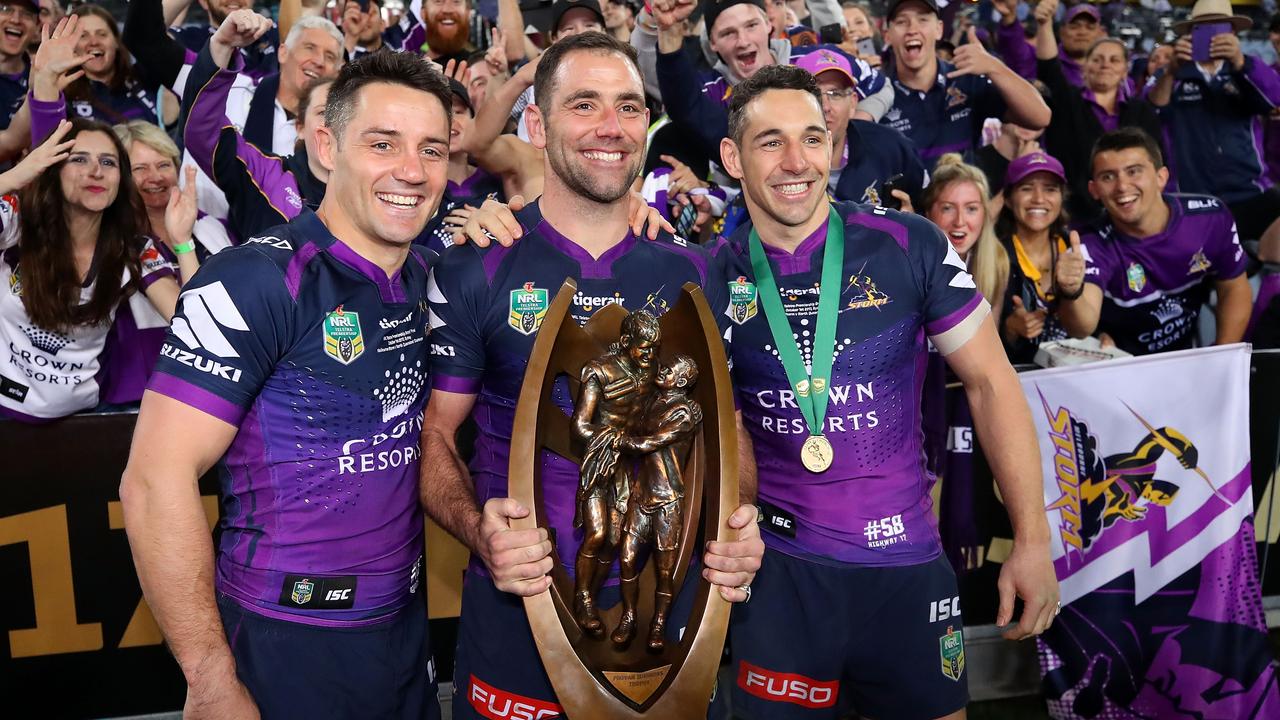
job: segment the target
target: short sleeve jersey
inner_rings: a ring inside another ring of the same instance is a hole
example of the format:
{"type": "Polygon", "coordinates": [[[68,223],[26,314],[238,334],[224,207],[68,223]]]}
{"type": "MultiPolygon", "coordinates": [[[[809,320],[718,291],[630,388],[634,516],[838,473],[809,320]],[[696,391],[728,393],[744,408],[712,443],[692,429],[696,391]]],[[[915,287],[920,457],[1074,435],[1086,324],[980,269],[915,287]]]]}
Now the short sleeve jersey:
{"type": "Polygon", "coordinates": [[[426,303],[428,261],[414,248],[394,278],[334,237],[314,213],[307,211],[289,223],[213,256],[186,286],[148,389],[178,400],[239,428],[219,466],[223,503],[216,587],[258,614],[314,625],[352,625],[378,622],[408,604],[420,580],[423,524],[417,493],[420,434],[427,382],[426,303]]]}
{"type": "Polygon", "coordinates": [[[1143,239],[1128,237],[1107,220],[1081,238],[1087,264],[1085,280],[1102,289],[1103,299],[1098,330],[1111,335],[1119,348],[1136,355],[1191,348],[1196,331],[1199,310],[1208,298],[1214,282],[1233,278],[1245,271],[1245,259],[1232,215],[1222,201],[1209,195],[1164,195],[1171,212],[1165,231],[1143,239]]]}
{"type": "MultiPolygon", "coordinates": [[[[572,318],[582,324],[607,304],[619,304],[629,311],[646,310],[660,316],[678,301],[681,288],[687,281],[702,285],[713,308],[724,305],[715,295],[724,284],[705,250],[666,233],[656,241],[639,240],[632,234],[597,259],[554,229],[541,215],[538,202],[515,214],[525,233],[511,248],[467,245],[448,249],[435,269],[429,295],[431,316],[432,388],[477,396],[473,416],[479,429],[470,470],[479,503],[508,496],[508,470],[514,414],[530,353],[548,308],[566,278],[573,278],[579,287],[571,309],[572,318]]],[[[579,475],[577,464],[544,450],[541,474],[546,512],[558,538],[557,551],[571,575],[581,531],[572,526],[579,475]]],[[[569,415],[573,411],[568,385],[563,379],[553,388],[553,401],[569,415]]]]}
{"type": "MultiPolygon", "coordinates": [[[[0,354],[0,415],[35,422],[55,419],[95,407],[100,401],[103,350],[106,346],[116,311],[105,322],[95,325],[78,325],[61,331],[36,326],[28,316],[23,299],[23,279],[16,199],[11,196],[0,197],[0,341],[5,349],[0,354]]],[[[176,276],[172,268],[148,238],[139,242],[142,275],[136,288],[141,292],[161,278],[176,276]]],[[[78,297],[81,304],[90,302],[98,281],[95,261],[78,297]]],[[[127,269],[121,277],[112,279],[123,287],[133,281],[127,269]]]]}
{"type": "Polygon", "coordinates": [[[927,92],[906,87],[894,77],[895,103],[880,121],[903,134],[914,144],[925,169],[931,170],[942,155],[951,152],[967,155],[979,147],[982,130],[986,118],[1002,118],[1007,109],[1004,99],[990,79],[985,76],[968,75],[950,79],[945,75],[956,68],[939,60],[936,82],[927,92]]]}
{"type": "MultiPolygon", "coordinates": [[[[829,402],[823,430],[834,450],[834,463],[823,473],[808,472],[801,463],[801,448],[809,432],[786,375],[761,303],[749,252],[749,225],[738,229],[718,253],[725,266],[729,301],[723,311],[732,322],[731,367],[744,423],[752,439],[757,465],[759,499],[792,518],[791,531],[783,532],[766,523],[766,544],[785,553],[868,566],[908,565],[935,558],[941,549],[929,493],[935,479],[923,462],[920,404],[930,340],[946,354],[966,344],[990,311],[961,260],[935,226],[914,215],[856,203],[836,203],[835,208],[844,224],[845,245],[829,402]]],[[[764,245],[792,331],[806,365],[812,358],[827,228],[825,224],[790,253],[764,245]]]]}

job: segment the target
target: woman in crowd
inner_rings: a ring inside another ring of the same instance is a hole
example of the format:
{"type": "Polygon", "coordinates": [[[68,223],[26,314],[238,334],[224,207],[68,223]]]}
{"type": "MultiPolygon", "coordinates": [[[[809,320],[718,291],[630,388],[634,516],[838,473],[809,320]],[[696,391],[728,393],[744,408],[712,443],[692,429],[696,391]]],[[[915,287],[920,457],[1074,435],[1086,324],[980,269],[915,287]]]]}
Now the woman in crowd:
{"type": "MultiPolygon", "coordinates": [[[[194,227],[170,229],[171,206],[177,201],[180,152],[166,133],[157,126],[145,121],[136,120],[113,128],[129,155],[131,176],[141,198],[145,214],[144,231],[157,241],[156,246],[166,261],[178,269],[181,284],[185,285],[209,256],[232,244],[221,221],[197,211],[194,227]]],[[[164,341],[168,324],[144,298],[136,295],[130,298],[129,307],[117,314],[108,345],[108,358],[101,381],[103,404],[116,405],[140,402],[146,383],[155,364],[164,341]]],[[[188,193],[194,192],[195,167],[187,166],[184,187],[188,193]]]]}
{"type": "Polygon", "coordinates": [[[995,236],[989,211],[990,193],[986,177],[980,169],[964,162],[959,154],[947,153],[939,159],[922,199],[926,217],[939,227],[968,267],[980,292],[993,308],[1001,308],[1009,276],[1008,255],[995,236]]]}
{"type": "MultiPolygon", "coordinates": [[[[47,421],[99,405],[98,377],[105,345],[118,307],[136,293],[142,293],[166,321],[173,315],[180,288],[170,265],[162,258],[155,245],[141,234],[140,219],[145,216],[130,174],[122,170],[129,161],[125,148],[107,125],[80,118],[61,122],[52,135],[13,169],[0,176],[0,194],[22,190],[16,204],[7,197],[0,207],[0,340],[9,351],[0,355],[0,373],[6,388],[0,395],[0,414],[26,421],[47,421]]],[[[168,230],[175,239],[188,232],[196,214],[193,193],[174,202],[168,230]]]]}
{"type": "Polygon", "coordinates": [[[1010,361],[1014,363],[1031,363],[1041,342],[1066,338],[1068,334],[1059,322],[1056,311],[1061,294],[1055,281],[1059,256],[1068,250],[1068,216],[1063,207],[1067,197],[1066,177],[1062,165],[1057,159],[1042,152],[1035,152],[1013,160],[1004,179],[1004,203],[996,222],[996,234],[1011,259],[1007,298],[1003,308],[995,308],[1001,315],[1000,330],[1010,361]]]}
{"type": "Polygon", "coordinates": [[[1128,50],[1121,40],[1108,37],[1096,40],[1086,53],[1083,65],[1083,89],[1068,83],[1061,66],[1058,43],[1054,36],[1051,16],[1043,17],[1047,4],[1036,9],[1040,24],[1036,38],[1037,75],[1047,86],[1053,100],[1053,115],[1042,142],[1045,150],[1061,160],[1070,183],[1067,209],[1076,222],[1088,223],[1100,218],[1102,208],[1087,191],[1092,174],[1089,159],[1093,145],[1102,134],[1123,127],[1139,127],[1155,138],[1161,138],[1161,125],[1156,109],[1143,97],[1127,92],[1128,50]]]}
{"type": "MultiPolygon", "coordinates": [[[[136,120],[113,127],[115,132],[126,148],[131,162],[130,170],[146,211],[150,235],[161,242],[159,248],[178,266],[183,284],[190,279],[200,264],[216,253],[232,244],[225,225],[200,211],[190,239],[196,242],[192,253],[174,253],[174,241],[165,224],[165,216],[173,190],[179,186],[178,168],[181,164],[181,154],[177,146],[167,133],[152,123],[136,120]]],[[[194,173],[194,167],[188,166],[187,173],[194,173]]]]}
{"type": "Polygon", "coordinates": [[[122,46],[120,33],[115,18],[105,9],[98,5],[87,4],[78,6],[60,27],[63,32],[77,36],[76,55],[84,57],[82,68],[85,75],[70,85],[66,92],[71,116],[88,117],[112,124],[140,118],[166,127],[176,122],[180,108],[178,98],[164,87],[165,81],[148,67],[134,64],[122,46]]]}
{"type": "Polygon", "coordinates": [[[879,68],[882,62],[880,54],[883,44],[879,29],[868,5],[857,0],[846,0],[841,7],[846,24],[844,30],[844,41],[840,46],[843,50],[867,63],[874,68],[879,68]],[[872,41],[874,51],[860,53],[858,49],[859,42],[868,39],[872,41]]]}

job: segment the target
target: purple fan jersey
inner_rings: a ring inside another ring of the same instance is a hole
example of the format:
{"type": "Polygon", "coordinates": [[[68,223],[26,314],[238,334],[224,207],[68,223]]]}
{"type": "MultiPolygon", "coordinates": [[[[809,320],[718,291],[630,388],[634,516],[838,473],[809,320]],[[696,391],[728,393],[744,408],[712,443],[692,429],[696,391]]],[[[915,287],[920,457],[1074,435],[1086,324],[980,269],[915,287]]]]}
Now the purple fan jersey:
{"type": "Polygon", "coordinates": [[[1165,231],[1142,240],[1124,235],[1107,220],[1081,238],[1087,264],[1085,281],[1101,287],[1103,298],[1098,330],[1109,334],[1119,348],[1135,355],[1190,348],[1196,331],[1198,314],[1216,281],[1232,279],[1245,271],[1245,260],[1232,215],[1220,199],[1202,195],[1164,195],[1171,212],[1165,231]]]}
{"type": "MultiPolygon", "coordinates": [[[[909,565],[935,558],[941,550],[929,492],[936,479],[924,464],[920,406],[928,354],[926,336],[946,355],[971,340],[990,310],[961,260],[934,224],[913,215],[856,203],[838,203],[834,206],[845,222],[845,250],[829,401],[824,430],[834,449],[834,464],[823,473],[811,473],[801,464],[801,447],[809,432],[788,381],[758,295],[748,249],[749,226],[738,229],[717,255],[725,261],[729,302],[723,312],[732,323],[731,364],[743,420],[754,445],[767,546],[790,554],[872,566],[909,565]]],[[[765,247],[792,330],[806,364],[811,362],[827,228],[826,223],[792,253],[765,247]]]]}
{"type": "Polygon", "coordinates": [[[185,403],[239,428],[219,466],[224,504],[215,587],[255,613],[312,625],[357,625],[386,621],[409,602],[421,578],[423,518],[417,495],[420,435],[428,368],[426,333],[428,263],[415,248],[394,278],[334,237],[315,214],[305,210],[295,220],[212,257],[185,288],[148,389],[185,403]]]}
{"type": "MultiPolygon", "coordinates": [[[[447,249],[433,273],[429,294],[431,319],[432,387],[437,390],[477,395],[473,416],[479,427],[471,473],[479,503],[508,496],[509,453],[515,409],[534,340],[551,302],[566,278],[574,278],[579,287],[570,312],[580,324],[606,304],[619,304],[629,311],[646,310],[660,317],[678,301],[682,285],[689,281],[702,286],[713,309],[725,303],[717,295],[726,284],[704,249],[664,233],[656,242],[642,241],[630,234],[597,260],[542,219],[539,202],[515,214],[525,233],[511,248],[493,246],[484,250],[470,244],[447,249]]],[[[579,466],[555,454],[544,452],[541,475],[547,514],[558,539],[557,550],[564,568],[572,575],[580,532],[572,527],[579,476],[579,466]]],[[[569,415],[573,410],[567,382],[562,378],[553,389],[553,400],[569,415]]],[[[472,568],[483,571],[481,564],[473,562],[472,568]]]]}

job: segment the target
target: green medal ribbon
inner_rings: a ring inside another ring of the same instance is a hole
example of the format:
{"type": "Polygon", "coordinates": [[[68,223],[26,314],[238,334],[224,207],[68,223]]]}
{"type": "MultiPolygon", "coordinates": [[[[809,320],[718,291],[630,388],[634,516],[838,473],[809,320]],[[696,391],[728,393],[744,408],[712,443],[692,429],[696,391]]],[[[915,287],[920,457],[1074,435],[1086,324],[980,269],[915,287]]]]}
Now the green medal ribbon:
{"type": "Polygon", "coordinates": [[[749,249],[761,304],[786,374],[812,438],[823,436],[828,405],[830,377],[833,364],[841,278],[844,260],[844,228],[834,207],[830,209],[823,259],[811,374],[807,372],[781,300],[781,295],[760,239],[754,227],[750,232],[749,249]]]}

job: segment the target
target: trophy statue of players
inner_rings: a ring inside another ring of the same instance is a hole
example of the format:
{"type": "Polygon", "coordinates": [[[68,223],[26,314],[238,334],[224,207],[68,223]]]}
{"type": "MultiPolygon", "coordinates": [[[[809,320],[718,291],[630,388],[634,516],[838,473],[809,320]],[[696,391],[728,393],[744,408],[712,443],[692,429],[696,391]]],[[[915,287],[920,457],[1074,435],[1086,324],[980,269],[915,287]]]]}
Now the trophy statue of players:
{"type": "Polygon", "coordinates": [[[629,313],[617,304],[604,307],[580,328],[568,314],[576,286],[568,279],[549,309],[534,346],[516,412],[510,469],[511,495],[534,510],[513,527],[549,526],[541,503],[540,456],[547,451],[576,462],[580,469],[574,525],[577,549],[572,580],[554,552],[551,591],[524,600],[534,637],[560,702],[568,718],[705,718],[727,629],[729,605],[696,573],[685,579],[695,551],[707,540],[732,540],[733,533],[724,522],[737,504],[737,447],[727,363],[716,325],[699,288],[688,283],[674,307],[659,319],[645,310],[629,313]],[[692,610],[679,641],[667,640],[666,627],[674,598],[682,591],[693,595],[692,610]],[[598,607],[597,598],[616,561],[619,566],[621,602],[609,608],[598,607]],[[552,386],[566,378],[575,400],[571,417],[551,401],[552,386]],[[634,641],[641,627],[647,632],[644,641],[634,641]]]}

